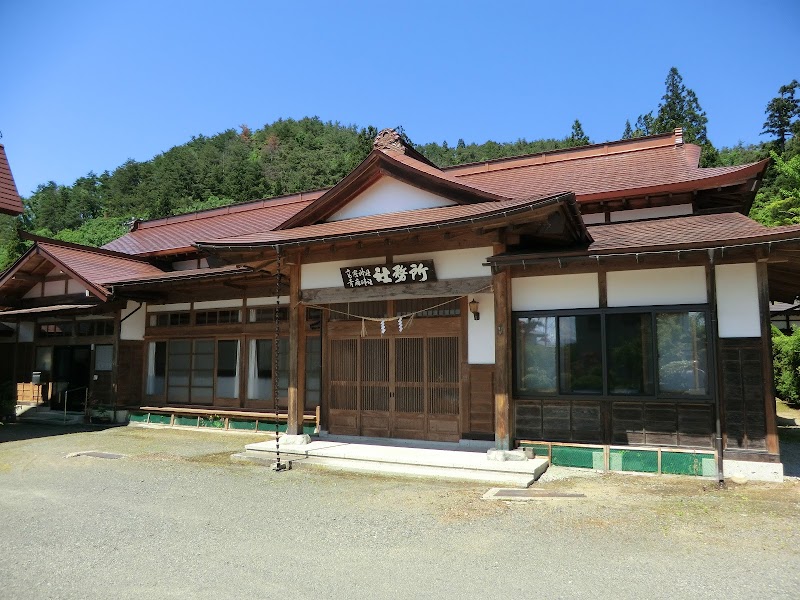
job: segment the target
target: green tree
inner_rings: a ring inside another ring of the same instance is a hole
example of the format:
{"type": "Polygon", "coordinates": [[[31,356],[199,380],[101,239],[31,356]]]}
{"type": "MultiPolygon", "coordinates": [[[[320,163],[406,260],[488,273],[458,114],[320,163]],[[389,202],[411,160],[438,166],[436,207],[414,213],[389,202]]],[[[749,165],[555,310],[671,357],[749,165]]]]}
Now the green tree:
{"type": "Polygon", "coordinates": [[[788,404],[797,405],[800,401],[800,328],[794,328],[790,334],[786,335],[773,326],[772,331],[773,362],[775,387],[778,397],[788,404]]]}
{"type": "Polygon", "coordinates": [[[623,132],[621,140],[622,139],[630,139],[634,137],[634,133],[629,119],[626,119],[625,128],[623,132]]]}
{"type": "Polygon", "coordinates": [[[571,133],[567,140],[567,145],[571,147],[583,146],[591,143],[589,138],[585,133],[579,120],[575,119],[573,123],[571,133]]]}
{"type": "Polygon", "coordinates": [[[767,117],[763,127],[762,135],[771,134],[777,138],[774,143],[778,152],[782,154],[785,149],[787,138],[792,137],[800,125],[800,121],[796,119],[800,114],[800,99],[794,97],[800,84],[796,79],[792,82],[779,88],[779,95],[768,102],[765,112],[767,117]]]}
{"type": "Polygon", "coordinates": [[[634,131],[631,133],[633,138],[652,135],[656,133],[654,119],[652,111],[639,115],[636,121],[634,131]]]}
{"type": "Polygon", "coordinates": [[[758,193],[751,210],[750,216],[765,225],[770,226],[800,223],[800,154],[796,154],[786,161],[773,151],[770,153],[773,161],[774,181],[758,193]]]}

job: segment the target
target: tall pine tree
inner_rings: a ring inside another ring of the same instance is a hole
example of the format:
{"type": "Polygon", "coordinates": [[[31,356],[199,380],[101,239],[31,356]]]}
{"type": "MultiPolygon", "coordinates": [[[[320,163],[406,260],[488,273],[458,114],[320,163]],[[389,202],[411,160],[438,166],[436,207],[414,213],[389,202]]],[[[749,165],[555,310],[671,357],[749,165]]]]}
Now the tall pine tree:
{"type": "Polygon", "coordinates": [[[800,99],[795,98],[795,93],[800,85],[796,79],[792,82],[779,88],[779,96],[772,99],[768,104],[765,110],[767,118],[763,126],[762,135],[771,134],[777,138],[775,142],[776,150],[780,155],[784,152],[787,139],[793,135],[797,117],[800,116],[800,99]]]}

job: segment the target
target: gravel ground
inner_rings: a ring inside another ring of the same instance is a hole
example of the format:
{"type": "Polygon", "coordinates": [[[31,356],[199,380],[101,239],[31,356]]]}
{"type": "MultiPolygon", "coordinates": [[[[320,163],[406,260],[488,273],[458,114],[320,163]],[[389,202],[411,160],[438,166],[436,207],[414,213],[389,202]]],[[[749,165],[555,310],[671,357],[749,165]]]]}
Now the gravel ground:
{"type": "Polygon", "coordinates": [[[229,455],[260,436],[131,427],[79,432],[44,426],[0,425],[0,569],[4,576],[0,598],[273,598],[467,598],[487,595],[512,598],[754,598],[796,598],[800,589],[800,483],[731,485],[726,491],[693,478],[602,475],[554,469],[541,488],[584,493],[585,498],[554,498],[523,502],[481,500],[487,486],[416,479],[348,475],[306,467],[278,474],[264,467],[230,462],[229,455]],[[64,458],[68,454],[86,449],[126,454],[119,460],[86,457],[64,458]]]}

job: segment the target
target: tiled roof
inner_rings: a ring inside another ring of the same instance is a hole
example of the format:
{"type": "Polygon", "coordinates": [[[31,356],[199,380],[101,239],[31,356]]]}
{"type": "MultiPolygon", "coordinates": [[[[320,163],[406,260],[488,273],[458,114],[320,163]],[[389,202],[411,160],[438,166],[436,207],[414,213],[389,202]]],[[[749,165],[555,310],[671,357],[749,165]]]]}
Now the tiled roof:
{"type": "Polygon", "coordinates": [[[103,248],[120,252],[139,255],[153,255],[169,251],[192,250],[192,244],[199,239],[209,239],[219,237],[229,237],[271,231],[321,195],[324,191],[315,191],[281,198],[261,200],[140,223],[135,230],[107,244],[103,248]]]}
{"type": "Polygon", "coordinates": [[[579,155],[573,157],[568,154],[558,156],[542,155],[523,161],[487,165],[486,171],[466,170],[460,173],[457,168],[447,171],[460,181],[500,195],[516,197],[532,192],[548,194],[567,189],[574,192],[579,202],[637,194],[689,191],[729,185],[754,177],[766,167],[766,161],[733,167],[698,168],[696,147],[689,145],[670,145],[605,154],[579,155]]]}
{"type": "Polygon", "coordinates": [[[796,236],[800,237],[800,225],[777,227],[766,227],[739,213],[723,213],[719,214],[690,216],[593,226],[587,228],[595,241],[588,248],[588,254],[607,253],[616,251],[653,250],[684,247],[729,246],[772,239],[779,239],[796,236]]]}
{"type": "Polygon", "coordinates": [[[0,143],[0,213],[15,215],[23,213],[23,206],[14,181],[9,165],[5,151],[4,146],[0,143]]]}
{"type": "Polygon", "coordinates": [[[345,239],[366,234],[419,229],[440,226],[472,220],[481,220],[510,213],[516,214],[525,210],[535,210],[561,198],[567,199],[567,195],[529,199],[521,199],[450,206],[365,216],[345,220],[328,222],[276,231],[249,235],[200,241],[197,245],[215,247],[239,247],[279,245],[324,240],[345,239]]]}
{"type": "Polygon", "coordinates": [[[98,252],[91,248],[82,248],[42,242],[37,242],[38,248],[55,259],[61,264],[87,282],[96,286],[100,286],[121,280],[164,275],[162,270],[144,261],[112,255],[108,253],[98,252]]]}
{"type": "Polygon", "coordinates": [[[106,283],[116,285],[132,285],[140,283],[153,283],[212,278],[234,274],[251,272],[250,268],[233,265],[228,265],[222,267],[161,272],[152,275],[128,277],[117,279],[106,283]]]}

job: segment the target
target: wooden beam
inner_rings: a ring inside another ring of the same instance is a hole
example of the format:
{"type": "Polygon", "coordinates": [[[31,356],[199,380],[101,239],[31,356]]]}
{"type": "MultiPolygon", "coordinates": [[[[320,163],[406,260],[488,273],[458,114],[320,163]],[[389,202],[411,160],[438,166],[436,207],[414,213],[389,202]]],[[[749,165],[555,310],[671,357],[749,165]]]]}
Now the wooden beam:
{"type": "Polygon", "coordinates": [[[508,268],[493,274],[495,321],[495,384],[494,388],[495,420],[495,447],[500,450],[509,450],[511,446],[511,410],[510,401],[511,381],[510,374],[511,362],[510,358],[511,300],[511,277],[508,268]]]}
{"type": "Polygon", "coordinates": [[[761,318],[761,330],[763,374],[764,402],[766,434],[766,443],[767,451],[775,454],[779,453],[779,444],[776,417],[776,407],[773,389],[773,382],[774,378],[773,369],[770,314],[769,305],[769,292],[768,269],[767,263],[759,262],[756,267],[757,271],[757,281],[759,300],[759,306],[761,318]]]}
{"type": "Polygon", "coordinates": [[[287,416],[287,435],[298,435],[302,434],[303,403],[299,393],[299,384],[301,373],[304,377],[305,356],[301,354],[300,331],[300,312],[306,310],[300,303],[300,269],[299,260],[288,265],[290,283],[289,316],[289,370],[287,416]]]}
{"type": "Polygon", "coordinates": [[[458,296],[473,293],[489,288],[492,284],[492,276],[480,276],[467,278],[444,280],[434,282],[379,286],[353,289],[341,287],[305,290],[300,293],[300,300],[308,304],[324,304],[374,300],[391,298],[396,300],[425,297],[458,296]]]}

